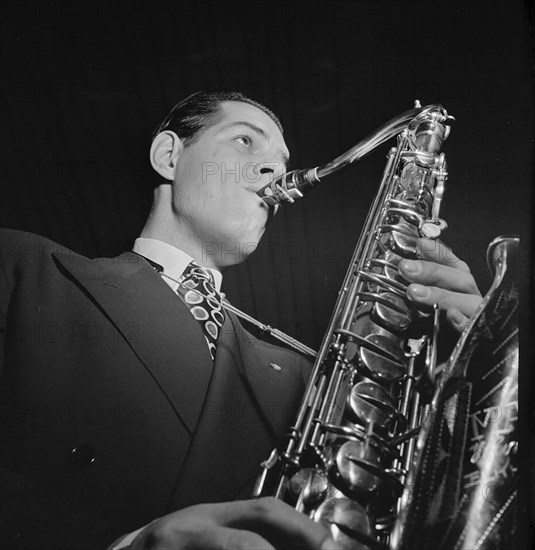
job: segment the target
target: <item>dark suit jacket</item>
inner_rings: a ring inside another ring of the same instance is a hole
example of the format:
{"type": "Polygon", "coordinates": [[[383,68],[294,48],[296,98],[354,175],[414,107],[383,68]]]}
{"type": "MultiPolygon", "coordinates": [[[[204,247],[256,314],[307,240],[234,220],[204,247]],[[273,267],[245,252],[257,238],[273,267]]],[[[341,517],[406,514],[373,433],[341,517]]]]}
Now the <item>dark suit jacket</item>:
{"type": "Polygon", "coordinates": [[[104,548],[119,535],[131,531],[168,512],[191,504],[247,497],[261,462],[294,419],[310,364],[296,353],[260,341],[244,330],[234,316],[227,314],[213,366],[200,327],[182,302],[144,259],[130,252],[112,259],[87,259],[42,237],[5,229],[1,233],[0,316],[3,345],[0,385],[0,459],[1,487],[0,548],[104,548]],[[278,364],[283,370],[272,369],[270,363],[278,364]]]}

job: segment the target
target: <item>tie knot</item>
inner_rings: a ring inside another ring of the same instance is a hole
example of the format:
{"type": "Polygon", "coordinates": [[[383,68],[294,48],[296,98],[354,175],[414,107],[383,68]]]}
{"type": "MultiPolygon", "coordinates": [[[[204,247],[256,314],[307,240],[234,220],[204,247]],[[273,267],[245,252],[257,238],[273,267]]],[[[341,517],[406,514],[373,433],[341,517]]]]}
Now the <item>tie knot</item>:
{"type": "Polygon", "coordinates": [[[214,277],[211,272],[207,269],[198,265],[195,261],[191,261],[186,268],[183,273],[183,281],[185,282],[189,280],[196,282],[205,282],[211,286],[211,289],[215,290],[215,282],[214,277]]]}
{"type": "Polygon", "coordinates": [[[216,290],[214,277],[209,270],[198,265],[196,262],[192,261],[186,268],[183,273],[181,280],[181,284],[184,290],[190,295],[196,294],[200,301],[202,295],[215,304],[221,304],[221,298],[216,290]]]}

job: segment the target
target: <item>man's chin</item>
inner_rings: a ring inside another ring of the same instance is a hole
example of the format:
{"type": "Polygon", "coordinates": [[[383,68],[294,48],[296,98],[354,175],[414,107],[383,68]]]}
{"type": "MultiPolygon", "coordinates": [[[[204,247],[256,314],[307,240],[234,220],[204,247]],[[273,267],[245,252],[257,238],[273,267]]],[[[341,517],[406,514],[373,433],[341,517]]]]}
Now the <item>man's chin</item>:
{"type": "Polygon", "coordinates": [[[207,259],[209,258],[211,264],[221,269],[244,262],[258,248],[259,238],[246,238],[237,239],[227,239],[216,242],[205,243],[204,249],[207,259]]]}

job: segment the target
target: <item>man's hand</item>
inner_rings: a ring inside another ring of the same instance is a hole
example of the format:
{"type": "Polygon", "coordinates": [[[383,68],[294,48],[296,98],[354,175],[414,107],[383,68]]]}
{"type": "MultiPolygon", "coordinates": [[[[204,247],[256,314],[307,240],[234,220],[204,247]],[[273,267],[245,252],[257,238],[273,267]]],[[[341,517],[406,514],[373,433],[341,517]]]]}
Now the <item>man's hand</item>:
{"type": "Polygon", "coordinates": [[[399,272],[410,284],[407,290],[407,295],[410,300],[424,309],[433,306],[436,302],[440,309],[446,313],[446,319],[460,332],[481,301],[481,295],[466,263],[455,256],[451,250],[438,240],[420,239],[419,250],[422,260],[402,260],[399,264],[399,272]]]}
{"type": "Polygon", "coordinates": [[[267,550],[280,549],[333,550],[338,547],[331,537],[328,529],[324,524],[316,523],[276,498],[260,498],[262,499],[214,504],[202,504],[186,508],[165,516],[149,524],[134,540],[130,546],[131,550],[213,550],[267,550]]]}

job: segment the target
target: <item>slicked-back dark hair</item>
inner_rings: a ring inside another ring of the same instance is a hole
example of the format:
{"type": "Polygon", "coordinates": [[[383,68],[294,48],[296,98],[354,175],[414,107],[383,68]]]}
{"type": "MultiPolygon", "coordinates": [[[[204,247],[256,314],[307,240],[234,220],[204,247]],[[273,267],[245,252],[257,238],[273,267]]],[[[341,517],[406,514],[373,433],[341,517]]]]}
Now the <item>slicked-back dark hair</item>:
{"type": "Polygon", "coordinates": [[[255,106],[269,116],[275,123],[279,129],[283,133],[282,125],[276,115],[266,107],[258,102],[249,98],[238,92],[229,92],[217,91],[211,92],[201,91],[193,94],[176,104],[161,124],[157,127],[152,136],[152,140],[161,132],[167,130],[174,131],[182,140],[185,147],[194,143],[198,138],[201,131],[215,124],[220,120],[221,113],[220,104],[227,101],[236,101],[255,106]]]}

